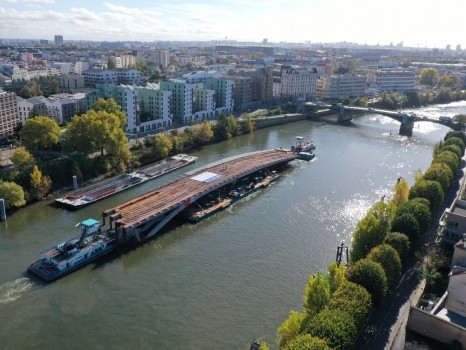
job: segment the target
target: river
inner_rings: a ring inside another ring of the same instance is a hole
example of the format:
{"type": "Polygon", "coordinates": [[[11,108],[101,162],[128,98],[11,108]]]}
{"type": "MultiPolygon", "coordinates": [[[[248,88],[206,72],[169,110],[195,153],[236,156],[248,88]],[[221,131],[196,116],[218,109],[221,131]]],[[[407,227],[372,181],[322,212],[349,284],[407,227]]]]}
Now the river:
{"type": "MultiPolygon", "coordinates": [[[[367,114],[355,118],[350,125],[338,125],[333,117],[328,117],[328,123],[305,121],[264,129],[217,144],[203,147],[190,153],[200,158],[195,164],[83,209],[71,211],[51,206],[51,201],[43,201],[10,214],[6,222],[0,222],[0,342],[2,349],[100,349],[104,348],[121,349],[244,349],[252,338],[261,337],[275,347],[276,328],[286,319],[290,309],[301,309],[303,291],[309,275],[323,269],[334,259],[337,245],[343,240],[349,244],[352,231],[369,207],[384,195],[390,195],[397,178],[402,175],[411,186],[416,169],[426,170],[431,161],[432,146],[443,137],[448,129],[438,124],[416,123],[412,138],[398,136],[398,123],[386,117],[367,114]],[[32,282],[24,272],[28,265],[36,259],[40,251],[74,234],[74,224],[88,218],[98,218],[103,210],[177,178],[188,171],[226,157],[245,152],[292,145],[297,135],[315,140],[317,158],[310,162],[294,161],[276,184],[237,203],[228,209],[196,225],[185,224],[132,250],[113,255],[48,285],[32,282]]],[[[460,103],[424,108],[416,113],[436,116],[466,113],[466,103],[460,103]]]]}

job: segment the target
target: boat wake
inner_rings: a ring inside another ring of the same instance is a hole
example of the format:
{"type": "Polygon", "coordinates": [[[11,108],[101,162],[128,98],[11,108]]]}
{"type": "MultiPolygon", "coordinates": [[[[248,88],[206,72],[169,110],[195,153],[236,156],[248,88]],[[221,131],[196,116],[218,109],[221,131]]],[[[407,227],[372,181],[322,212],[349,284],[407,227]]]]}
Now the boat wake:
{"type": "Polygon", "coordinates": [[[34,285],[29,278],[23,277],[24,278],[19,278],[14,281],[7,282],[1,285],[0,286],[0,304],[7,304],[16,300],[21,297],[22,293],[30,289],[34,285]]]}

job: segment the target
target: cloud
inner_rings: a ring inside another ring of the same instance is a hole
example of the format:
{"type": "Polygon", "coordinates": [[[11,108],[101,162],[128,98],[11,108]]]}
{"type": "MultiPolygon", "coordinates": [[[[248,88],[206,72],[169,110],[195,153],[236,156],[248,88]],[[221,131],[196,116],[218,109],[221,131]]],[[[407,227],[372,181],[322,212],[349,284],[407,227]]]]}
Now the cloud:
{"type": "Polygon", "coordinates": [[[102,18],[94,12],[92,12],[84,8],[71,8],[71,13],[74,19],[86,21],[97,21],[102,20],[102,18]]]}

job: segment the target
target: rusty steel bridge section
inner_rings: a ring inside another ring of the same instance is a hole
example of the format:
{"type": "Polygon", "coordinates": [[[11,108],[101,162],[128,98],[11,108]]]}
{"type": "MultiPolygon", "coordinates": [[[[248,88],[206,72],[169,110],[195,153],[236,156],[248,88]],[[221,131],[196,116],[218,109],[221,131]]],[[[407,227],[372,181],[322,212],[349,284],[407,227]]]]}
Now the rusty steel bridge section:
{"type": "Polygon", "coordinates": [[[296,154],[282,149],[275,149],[244,154],[219,161],[189,173],[184,177],[131,200],[104,211],[102,215],[102,225],[116,232],[119,242],[124,242],[134,237],[139,241],[152,237],[180,212],[192,203],[209,193],[228,184],[260,170],[269,168],[290,162],[298,157],[296,154]]]}

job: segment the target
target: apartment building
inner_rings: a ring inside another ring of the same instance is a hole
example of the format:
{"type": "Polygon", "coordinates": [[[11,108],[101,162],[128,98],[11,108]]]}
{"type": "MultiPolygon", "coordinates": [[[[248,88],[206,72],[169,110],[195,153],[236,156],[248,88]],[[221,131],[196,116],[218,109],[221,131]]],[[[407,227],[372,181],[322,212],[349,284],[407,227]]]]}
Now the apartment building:
{"type": "Polygon", "coordinates": [[[378,91],[399,92],[404,93],[415,90],[416,81],[419,79],[418,75],[411,71],[396,69],[379,69],[375,74],[375,86],[378,91]]]}
{"type": "Polygon", "coordinates": [[[349,74],[343,75],[332,75],[329,77],[322,77],[318,79],[317,88],[317,96],[321,98],[336,99],[345,97],[354,98],[358,97],[365,96],[365,93],[367,84],[366,80],[367,80],[366,76],[349,74]]]}
{"type": "Polygon", "coordinates": [[[126,131],[132,133],[141,133],[163,129],[172,125],[171,100],[172,93],[169,91],[164,91],[156,84],[149,84],[145,87],[125,85],[119,85],[97,84],[91,93],[87,95],[87,104],[89,108],[100,98],[108,99],[112,98],[121,106],[127,117],[127,124],[124,126],[126,131]]]}
{"type": "Polygon", "coordinates": [[[32,116],[46,116],[48,112],[47,107],[44,101],[40,98],[34,97],[28,99],[24,99],[18,96],[17,99],[17,109],[21,124],[24,125],[25,121],[32,116]]]}
{"type": "Polygon", "coordinates": [[[96,84],[123,84],[136,85],[140,84],[142,80],[141,76],[141,72],[133,69],[117,69],[107,70],[89,69],[82,72],[82,74],[84,77],[85,86],[92,87],[96,84]]]}
{"type": "Polygon", "coordinates": [[[277,86],[276,89],[276,94],[274,97],[287,100],[290,99],[302,98],[307,99],[316,99],[316,90],[318,74],[316,69],[312,68],[307,68],[288,66],[282,66],[280,70],[280,79],[276,81],[277,86]]]}
{"type": "Polygon", "coordinates": [[[61,93],[67,93],[71,94],[77,92],[83,92],[85,88],[85,84],[83,75],[70,73],[71,74],[62,74],[58,76],[57,77],[58,87],[61,93]]]}
{"type": "Polygon", "coordinates": [[[9,136],[13,134],[15,128],[20,121],[17,105],[17,98],[15,92],[5,92],[0,89],[0,141],[5,139],[9,136]]]}
{"type": "Polygon", "coordinates": [[[166,68],[169,64],[170,63],[169,58],[169,52],[166,50],[162,50],[156,49],[158,50],[137,50],[136,55],[136,60],[139,61],[143,61],[151,63],[163,67],[161,68],[166,68]]]}

